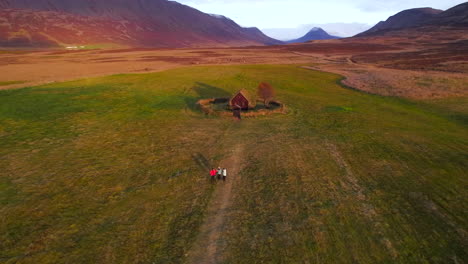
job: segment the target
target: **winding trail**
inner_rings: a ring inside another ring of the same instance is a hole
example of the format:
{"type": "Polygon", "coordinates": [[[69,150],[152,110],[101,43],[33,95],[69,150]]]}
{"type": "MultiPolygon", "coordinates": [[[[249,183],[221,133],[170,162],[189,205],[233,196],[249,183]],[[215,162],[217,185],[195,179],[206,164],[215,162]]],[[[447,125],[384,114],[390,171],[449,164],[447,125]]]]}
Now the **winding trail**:
{"type": "Polygon", "coordinates": [[[226,215],[232,202],[233,188],[239,180],[239,173],[241,170],[243,147],[244,146],[238,143],[233,149],[229,157],[221,161],[220,166],[226,168],[228,173],[226,182],[220,181],[216,182],[217,186],[212,198],[208,206],[207,213],[204,222],[200,228],[200,232],[188,254],[188,259],[187,263],[204,264],[221,263],[222,253],[219,246],[223,243],[223,239],[221,236],[224,226],[226,215]]]}

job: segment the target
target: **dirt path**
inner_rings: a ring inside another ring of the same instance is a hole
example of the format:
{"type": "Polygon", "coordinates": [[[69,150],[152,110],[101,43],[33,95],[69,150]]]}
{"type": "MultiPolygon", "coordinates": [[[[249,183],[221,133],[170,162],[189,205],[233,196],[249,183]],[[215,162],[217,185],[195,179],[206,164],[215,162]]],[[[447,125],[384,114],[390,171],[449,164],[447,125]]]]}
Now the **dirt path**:
{"type": "Polygon", "coordinates": [[[227,180],[225,182],[221,181],[216,182],[217,186],[209,205],[208,206],[207,215],[204,222],[201,227],[200,232],[192,248],[188,254],[188,263],[201,264],[210,263],[219,263],[222,256],[219,247],[223,240],[221,236],[225,221],[225,218],[232,201],[233,191],[233,187],[239,179],[239,173],[241,169],[243,147],[240,143],[233,150],[230,156],[221,162],[219,166],[226,168],[228,172],[227,180]]]}

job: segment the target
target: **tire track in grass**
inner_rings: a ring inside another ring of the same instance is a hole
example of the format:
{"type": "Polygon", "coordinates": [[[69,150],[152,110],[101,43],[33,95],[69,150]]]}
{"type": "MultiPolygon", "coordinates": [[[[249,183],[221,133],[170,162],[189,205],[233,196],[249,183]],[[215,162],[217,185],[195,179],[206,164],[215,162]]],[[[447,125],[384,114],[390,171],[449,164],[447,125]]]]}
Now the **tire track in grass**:
{"type": "Polygon", "coordinates": [[[382,220],[368,199],[364,192],[364,188],[360,185],[357,178],[355,177],[350,165],[345,161],[335,144],[328,142],[325,145],[334,160],[343,171],[344,169],[344,174],[346,181],[342,183],[343,186],[352,190],[356,194],[357,198],[361,203],[361,212],[372,224],[372,226],[377,233],[382,237],[381,242],[387,249],[392,258],[395,259],[398,257],[398,253],[393,244],[386,236],[385,238],[385,232],[382,226],[382,220]]]}

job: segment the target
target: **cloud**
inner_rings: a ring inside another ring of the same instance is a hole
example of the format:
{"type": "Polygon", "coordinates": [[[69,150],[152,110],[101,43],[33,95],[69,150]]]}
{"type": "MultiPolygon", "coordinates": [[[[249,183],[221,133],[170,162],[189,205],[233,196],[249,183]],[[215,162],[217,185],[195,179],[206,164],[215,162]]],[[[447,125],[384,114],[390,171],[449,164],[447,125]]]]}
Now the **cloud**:
{"type": "Polygon", "coordinates": [[[365,12],[376,12],[390,10],[396,12],[404,10],[413,8],[428,7],[445,10],[459,4],[463,3],[465,1],[457,0],[447,0],[443,1],[437,0],[391,0],[379,1],[359,0],[354,1],[354,3],[359,9],[365,12]]]}
{"type": "Polygon", "coordinates": [[[191,6],[207,13],[220,14],[229,17],[238,23],[243,26],[255,26],[261,28],[295,28],[300,25],[311,24],[348,23],[356,23],[369,24],[373,25],[382,20],[386,20],[390,16],[400,11],[407,9],[421,7],[432,7],[440,9],[447,9],[451,7],[464,2],[464,0],[380,0],[329,0],[325,1],[321,0],[290,0],[286,1],[282,0],[178,0],[178,2],[191,6]]]}
{"type": "MultiPolygon", "coordinates": [[[[327,0],[326,2],[337,6],[338,7],[348,7],[353,6],[363,11],[370,12],[390,10],[397,10],[401,11],[405,9],[421,7],[431,7],[441,9],[446,9],[465,2],[464,0],[446,0],[442,1],[438,0],[380,0],[327,0]]],[[[288,6],[292,6],[300,4],[307,4],[307,6],[320,6],[325,1],[321,0],[291,0],[287,1],[273,0],[178,0],[178,2],[189,4],[201,4],[205,5],[212,4],[227,4],[258,3],[272,4],[277,3],[284,3],[285,9],[288,6]]]]}

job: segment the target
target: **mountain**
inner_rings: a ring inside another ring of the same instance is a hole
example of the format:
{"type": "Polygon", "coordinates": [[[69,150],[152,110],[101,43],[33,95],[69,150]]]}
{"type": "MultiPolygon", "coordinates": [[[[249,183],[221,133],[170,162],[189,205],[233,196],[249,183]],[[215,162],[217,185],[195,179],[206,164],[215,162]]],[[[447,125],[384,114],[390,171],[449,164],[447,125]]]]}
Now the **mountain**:
{"type": "Polygon", "coordinates": [[[468,2],[461,4],[447,10],[447,11],[443,12],[436,16],[431,19],[427,20],[425,24],[430,25],[457,26],[464,26],[464,27],[468,26],[468,2]]]}
{"type": "Polygon", "coordinates": [[[390,17],[385,21],[380,22],[370,29],[355,36],[369,36],[383,34],[389,31],[402,30],[412,28],[427,26],[468,26],[468,2],[456,6],[445,11],[429,8],[418,8],[405,10],[390,17]]]}
{"type": "Polygon", "coordinates": [[[328,33],[321,28],[317,27],[315,27],[311,29],[307,34],[300,38],[288,41],[286,42],[289,43],[302,43],[307,42],[313,40],[321,40],[334,39],[338,39],[339,37],[329,35],[328,33]]]}
{"type": "Polygon", "coordinates": [[[408,28],[412,27],[417,26],[443,12],[444,11],[430,8],[414,8],[416,9],[411,9],[400,12],[395,15],[390,17],[385,21],[381,21],[370,29],[360,34],[366,35],[385,30],[392,30],[408,28]]]}
{"type": "Polygon", "coordinates": [[[46,47],[64,45],[113,44],[128,46],[153,47],[186,47],[219,46],[273,45],[283,43],[268,37],[255,28],[243,28],[230,19],[223,16],[206,14],[188,6],[173,1],[161,0],[18,0],[0,0],[0,46],[15,46],[46,47]]]}
{"type": "Polygon", "coordinates": [[[312,24],[301,25],[297,27],[291,28],[261,28],[262,32],[271,37],[280,40],[288,40],[295,39],[306,34],[312,27],[319,27],[321,28],[331,35],[344,38],[345,37],[350,37],[367,30],[371,28],[371,25],[362,23],[329,23],[319,24],[316,23],[312,24]]]}

